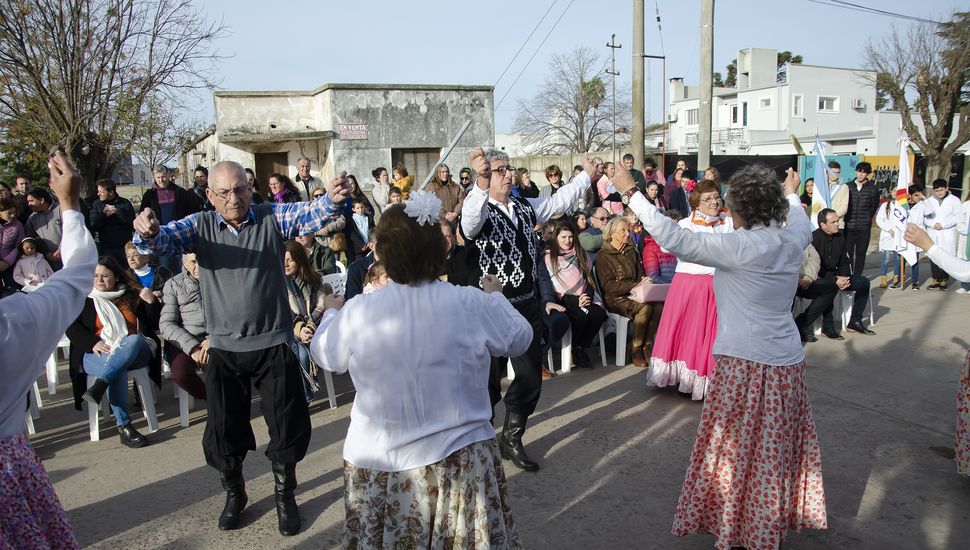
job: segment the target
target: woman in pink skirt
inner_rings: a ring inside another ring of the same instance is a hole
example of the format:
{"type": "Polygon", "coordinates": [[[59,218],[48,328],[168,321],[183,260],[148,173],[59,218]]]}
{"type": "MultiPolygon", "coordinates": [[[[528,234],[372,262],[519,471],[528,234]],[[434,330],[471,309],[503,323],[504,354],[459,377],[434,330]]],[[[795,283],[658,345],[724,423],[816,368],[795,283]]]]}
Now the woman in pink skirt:
{"type": "Polygon", "coordinates": [[[60,248],[64,267],[47,281],[43,287],[30,294],[17,294],[3,299],[0,309],[0,377],[4,382],[0,395],[0,491],[0,548],[32,548],[71,549],[78,547],[74,534],[40,459],[23,434],[27,394],[68,325],[79,315],[86,296],[91,289],[97,254],[96,247],[79,210],[79,193],[82,180],[65,155],[59,152],[51,158],[51,187],[58,199],[61,211],[62,237],[60,248]]]}
{"type": "Polygon", "coordinates": [[[811,228],[797,196],[798,176],[791,169],[783,188],[769,168],[751,165],[734,174],[730,179],[728,203],[735,231],[730,233],[696,232],[683,228],[664,216],[636,191],[632,178],[619,172],[613,184],[630,197],[629,203],[655,240],[682,260],[716,268],[713,282],[719,320],[713,352],[717,359],[676,513],[672,533],[679,536],[695,533],[709,533],[717,536],[716,549],[740,546],[752,550],[778,549],[789,530],[827,527],[819,447],[813,413],[806,391],[804,353],[790,309],[805,248],[811,244],[811,228]]]}
{"type": "MultiPolygon", "coordinates": [[[[715,367],[712,351],[717,331],[718,317],[713,286],[715,268],[679,259],[667,297],[656,336],[647,383],[661,387],[677,385],[680,392],[691,395],[694,400],[704,399],[708,391],[708,380],[715,367]]],[[[693,214],[679,222],[680,226],[694,233],[724,234],[734,230],[732,223],[721,206],[719,185],[709,180],[703,180],[687,189],[693,214]]]]}

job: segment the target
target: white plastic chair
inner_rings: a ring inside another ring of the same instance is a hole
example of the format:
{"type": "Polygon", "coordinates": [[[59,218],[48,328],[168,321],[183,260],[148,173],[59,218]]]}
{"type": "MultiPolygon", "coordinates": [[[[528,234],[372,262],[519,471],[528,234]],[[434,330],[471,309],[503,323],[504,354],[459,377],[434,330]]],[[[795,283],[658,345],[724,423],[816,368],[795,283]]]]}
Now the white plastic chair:
{"type": "Polygon", "coordinates": [[[339,273],[346,273],[347,269],[343,264],[343,263],[338,261],[337,263],[336,261],[336,266],[338,270],[339,273]]]}
{"type": "Polygon", "coordinates": [[[626,357],[627,337],[629,325],[631,320],[621,315],[614,313],[608,313],[609,317],[614,323],[616,327],[616,341],[615,366],[626,366],[626,357]]]}
{"type": "MultiPolygon", "coordinates": [[[[853,302],[855,295],[855,291],[839,291],[836,297],[836,310],[839,314],[839,319],[841,323],[841,328],[843,331],[850,321],[852,312],[853,302]]],[[[869,312],[869,321],[871,327],[875,325],[873,302],[871,287],[869,288],[869,299],[867,304],[867,308],[869,312]]]]}
{"type": "Polygon", "coordinates": [[[189,412],[194,406],[194,398],[183,389],[174,384],[177,390],[177,396],[179,401],[180,423],[181,427],[189,427],[189,412]]]}
{"type": "MultiPolygon", "coordinates": [[[[149,433],[155,433],[158,429],[158,424],[151,381],[149,377],[148,367],[126,371],[128,380],[134,380],[137,390],[140,394],[145,417],[148,423],[149,433]]],[[[99,419],[98,408],[88,403],[89,428],[91,441],[100,441],[99,419]]],[[[108,397],[106,392],[101,401],[101,407],[107,419],[110,410],[108,397]]],[[[94,384],[96,377],[88,374],[88,387],[94,384]]]]}
{"type": "Polygon", "coordinates": [[[56,395],[57,387],[59,383],[59,379],[57,361],[57,352],[62,349],[65,359],[69,359],[70,340],[65,336],[63,336],[48,359],[46,365],[48,395],[56,395]]]}
{"type": "Polygon", "coordinates": [[[346,272],[341,272],[338,273],[321,276],[321,285],[330,284],[334,294],[340,295],[344,295],[346,283],[346,272]]]}

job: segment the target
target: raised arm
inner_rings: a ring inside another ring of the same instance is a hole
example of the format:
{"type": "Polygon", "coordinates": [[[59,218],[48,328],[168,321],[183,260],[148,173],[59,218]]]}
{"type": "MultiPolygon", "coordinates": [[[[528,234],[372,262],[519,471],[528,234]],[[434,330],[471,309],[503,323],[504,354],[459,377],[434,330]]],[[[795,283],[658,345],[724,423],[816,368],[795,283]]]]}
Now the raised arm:
{"type": "Polygon", "coordinates": [[[550,219],[565,213],[584,195],[591,185],[592,177],[598,174],[600,168],[585,154],[583,158],[584,171],[576,176],[570,183],[562,187],[554,194],[547,198],[527,199],[534,209],[538,225],[550,219]]]}
{"type": "Polygon", "coordinates": [[[970,282],[970,261],[960,259],[934,243],[927,233],[917,225],[909,223],[904,234],[904,240],[924,250],[926,254],[933,263],[939,266],[956,279],[962,282],[970,282]]]}
{"type": "Polygon", "coordinates": [[[38,376],[40,370],[69,325],[80,313],[86,296],[91,290],[94,270],[97,260],[97,252],[92,236],[85,226],[83,215],[79,212],[81,178],[64,153],[58,152],[50,158],[51,187],[61,204],[62,239],[60,248],[64,267],[47,280],[44,286],[30,294],[16,294],[4,299],[0,312],[0,376],[8,388],[23,395],[38,376]]]}
{"type": "Polygon", "coordinates": [[[200,213],[192,214],[184,218],[170,222],[164,226],[160,226],[159,222],[151,208],[145,208],[135,219],[133,225],[135,232],[133,243],[137,246],[140,253],[147,254],[154,253],[160,256],[176,255],[193,251],[197,235],[196,231],[197,223],[200,213]]]}
{"type": "Polygon", "coordinates": [[[476,176],[475,184],[469,190],[462,205],[461,216],[461,229],[464,236],[468,238],[476,237],[484,225],[487,215],[488,193],[490,185],[491,169],[489,163],[485,158],[483,148],[478,148],[470,155],[469,165],[476,176]]]}

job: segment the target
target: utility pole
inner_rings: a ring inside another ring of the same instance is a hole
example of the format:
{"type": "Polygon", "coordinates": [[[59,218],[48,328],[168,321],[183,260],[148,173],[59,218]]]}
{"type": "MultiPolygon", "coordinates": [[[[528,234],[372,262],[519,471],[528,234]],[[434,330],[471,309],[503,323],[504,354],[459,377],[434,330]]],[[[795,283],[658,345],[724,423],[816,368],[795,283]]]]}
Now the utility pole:
{"type": "Polygon", "coordinates": [[[644,0],[633,0],[633,42],[632,93],[632,153],[634,157],[634,166],[640,168],[644,160],[645,125],[644,120],[644,59],[640,56],[644,51],[644,0]]]}
{"type": "Polygon", "coordinates": [[[698,164],[697,168],[698,172],[710,167],[711,155],[712,114],[713,58],[713,40],[714,0],[701,0],[700,87],[698,164]]]}
{"type": "Polygon", "coordinates": [[[604,72],[613,76],[612,77],[612,123],[613,127],[612,136],[613,162],[616,163],[616,90],[616,78],[620,73],[616,71],[615,56],[616,50],[623,47],[615,43],[615,34],[611,34],[611,42],[605,45],[611,49],[611,69],[604,72]]]}

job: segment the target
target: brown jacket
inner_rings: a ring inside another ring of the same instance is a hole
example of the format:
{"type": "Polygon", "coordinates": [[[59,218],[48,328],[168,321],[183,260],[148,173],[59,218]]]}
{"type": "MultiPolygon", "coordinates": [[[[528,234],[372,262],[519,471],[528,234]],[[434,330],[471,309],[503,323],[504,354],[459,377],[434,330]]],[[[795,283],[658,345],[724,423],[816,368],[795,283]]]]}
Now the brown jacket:
{"type": "Polygon", "coordinates": [[[456,214],[460,214],[462,209],[464,198],[464,193],[462,189],[458,184],[453,182],[439,183],[436,178],[428,183],[425,190],[433,193],[442,201],[442,216],[446,213],[450,212],[456,214]]]}
{"type": "Polygon", "coordinates": [[[642,306],[638,303],[628,298],[629,292],[645,277],[642,262],[634,246],[626,244],[621,251],[617,251],[611,243],[604,240],[603,246],[596,255],[595,263],[597,276],[602,289],[604,300],[609,311],[630,317],[634,309],[642,306]]]}

